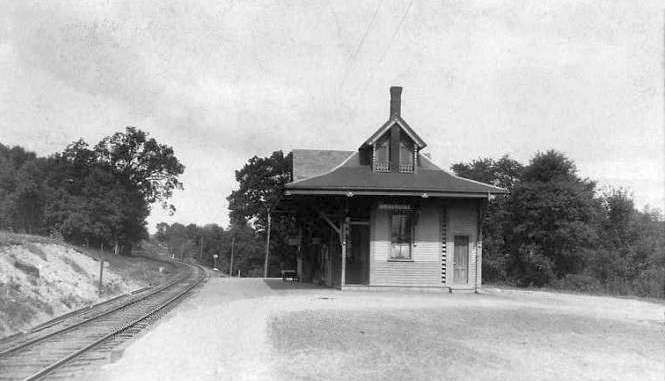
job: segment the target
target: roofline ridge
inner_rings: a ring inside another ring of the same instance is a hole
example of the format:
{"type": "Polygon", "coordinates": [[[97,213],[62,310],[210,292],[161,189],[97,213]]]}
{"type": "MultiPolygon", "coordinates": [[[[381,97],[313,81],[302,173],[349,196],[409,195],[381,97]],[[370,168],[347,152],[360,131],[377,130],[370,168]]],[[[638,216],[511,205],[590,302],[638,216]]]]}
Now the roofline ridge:
{"type": "Polygon", "coordinates": [[[312,176],[295,181],[285,184],[286,188],[286,185],[290,185],[297,184],[304,181],[313,179],[330,174],[341,167],[349,161],[354,155],[358,154],[358,152],[356,151],[348,151],[352,153],[351,154],[339,164],[328,171],[320,174],[318,175],[312,176]]]}
{"type": "Polygon", "coordinates": [[[355,152],[355,150],[347,149],[349,150],[341,149],[325,149],[307,148],[293,148],[292,147],[291,152],[296,151],[319,151],[338,152],[355,152]]]}

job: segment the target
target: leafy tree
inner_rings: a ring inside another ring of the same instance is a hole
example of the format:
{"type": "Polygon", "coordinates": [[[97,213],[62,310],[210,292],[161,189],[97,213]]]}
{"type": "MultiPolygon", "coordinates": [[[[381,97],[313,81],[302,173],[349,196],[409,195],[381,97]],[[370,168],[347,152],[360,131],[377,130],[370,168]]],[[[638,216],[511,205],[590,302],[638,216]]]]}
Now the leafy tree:
{"type": "Polygon", "coordinates": [[[511,190],[519,181],[524,168],[522,164],[506,155],[504,156],[498,160],[487,158],[483,158],[466,163],[457,163],[452,165],[452,169],[457,176],[467,178],[505,188],[511,190]]]}
{"type": "MultiPolygon", "coordinates": [[[[506,265],[505,261],[508,250],[506,243],[506,235],[511,222],[510,215],[506,207],[507,198],[502,195],[489,201],[482,225],[483,233],[483,253],[482,270],[483,276],[486,280],[501,281],[507,281],[506,265]]],[[[521,174],[524,168],[522,164],[506,155],[499,159],[483,158],[466,163],[457,163],[452,166],[452,170],[458,176],[499,186],[511,190],[519,183],[521,174]]]]}
{"type": "Polygon", "coordinates": [[[123,183],[131,187],[139,194],[141,199],[148,204],[158,202],[165,208],[174,211],[174,206],[166,201],[171,197],[174,190],[182,188],[182,184],[177,177],[184,172],[184,167],[175,156],[173,149],[169,146],[160,144],[153,138],[149,138],[146,133],[134,127],[127,127],[124,133],[119,132],[105,138],[95,146],[95,151],[100,162],[110,167],[123,183]]]}
{"type": "MultiPolygon", "coordinates": [[[[283,193],[284,185],[290,180],[291,154],[285,156],[282,151],[274,151],[270,157],[260,158],[254,155],[241,169],[236,171],[235,176],[239,184],[239,189],[234,191],[228,197],[231,221],[233,225],[243,226],[249,224],[264,235],[268,234],[268,217],[272,210],[283,193]]],[[[288,221],[282,218],[278,218],[273,221],[270,231],[271,236],[270,251],[280,253],[284,252],[283,248],[287,246],[284,240],[286,233],[288,221]]],[[[279,269],[280,258],[272,257],[267,267],[271,269],[273,273],[279,269]]],[[[268,268],[266,272],[272,272],[268,268]]]]}
{"type": "Polygon", "coordinates": [[[254,156],[239,170],[234,173],[239,186],[238,190],[233,191],[227,199],[229,203],[230,216],[233,223],[241,225],[249,222],[259,230],[264,230],[267,224],[267,215],[281,196],[285,185],[290,179],[291,153],[285,156],[282,151],[274,151],[271,156],[262,158],[254,156]]]}
{"type": "Polygon", "coordinates": [[[545,153],[537,153],[525,169],[520,183],[513,189],[508,207],[512,222],[510,226],[511,268],[518,280],[527,284],[543,285],[551,281],[553,276],[560,277],[568,273],[578,273],[583,267],[583,250],[591,247],[597,237],[593,225],[597,204],[594,198],[595,182],[577,177],[575,164],[561,153],[551,150],[545,153]]]}
{"type": "Polygon", "coordinates": [[[136,128],[128,127],[125,132],[120,132],[104,139],[93,148],[81,139],[72,143],[61,152],[47,158],[39,158],[19,147],[10,148],[0,145],[0,220],[0,228],[45,234],[56,233],[71,242],[100,245],[113,246],[125,253],[130,253],[132,245],[147,237],[145,220],[149,213],[151,204],[157,202],[172,211],[173,207],[166,202],[174,190],[183,188],[177,177],[185,170],[175,156],[171,147],[160,144],[136,128]]]}

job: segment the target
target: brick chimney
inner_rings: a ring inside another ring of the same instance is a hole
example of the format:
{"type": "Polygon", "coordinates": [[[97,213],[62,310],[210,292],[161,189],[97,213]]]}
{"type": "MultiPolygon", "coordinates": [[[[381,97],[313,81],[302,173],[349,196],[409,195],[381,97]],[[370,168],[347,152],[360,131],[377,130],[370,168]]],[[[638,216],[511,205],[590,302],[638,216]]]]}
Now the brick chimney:
{"type": "MultiPolygon", "coordinates": [[[[400,126],[396,123],[391,126],[390,133],[390,166],[391,172],[399,172],[399,154],[400,132],[400,126]]],[[[397,116],[401,116],[401,97],[402,87],[392,86],[390,89],[390,118],[397,116]]]]}
{"type": "Polygon", "coordinates": [[[401,97],[402,87],[392,86],[390,89],[390,113],[389,117],[391,118],[394,116],[401,116],[401,97]]]}

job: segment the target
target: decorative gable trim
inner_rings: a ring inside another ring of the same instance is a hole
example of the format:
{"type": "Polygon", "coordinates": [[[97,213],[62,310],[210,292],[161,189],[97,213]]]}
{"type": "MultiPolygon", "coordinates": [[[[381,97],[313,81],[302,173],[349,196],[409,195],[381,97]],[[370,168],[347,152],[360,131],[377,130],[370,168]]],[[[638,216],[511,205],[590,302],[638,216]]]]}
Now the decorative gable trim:
{"type": "Polygon", "coordinates": [[[413,141],[416,146],[420,149],[425,148],[427,145],[411,128],[400,116],[393,116],[383,125],[368,139],[361,145],[361,148],[367,146],[372,146],[387,132],[388,132],[393,125],[396,124],[400,127],[402,131],[406,133],[413,141]]]}

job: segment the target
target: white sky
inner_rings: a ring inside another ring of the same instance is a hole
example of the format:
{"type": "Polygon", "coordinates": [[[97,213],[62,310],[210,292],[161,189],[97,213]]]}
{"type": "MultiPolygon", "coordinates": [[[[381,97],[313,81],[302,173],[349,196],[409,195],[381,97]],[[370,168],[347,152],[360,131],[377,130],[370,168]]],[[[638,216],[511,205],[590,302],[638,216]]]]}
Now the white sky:
{"type": "Polygon", "coordinates": [[[227,196],[235,186],[234,173],[251,156],[295,148],[354,149],[388,118],[388,86],[403,85],[403,116],[427,142],[434,161],[447,168],[453,163],[507,154],[525,163],[537,150],[558,149],[575,161],[582,175],[606,185],[629,187],[640,207],[646,204],[663,209],[665,201],[663,66],[664,6],[658,1],[535,1],[531,2],[449,1],[329,1],[275,2],[238,1],[180,2],[156,1],[12,2],[0,4],[0,142],[6,145],[21,145],[42,155],[54,153],[81,136],[91,144],[129,125],[137,126],[173,148],[186,167],[184,190],[171,199],[179,211],[172,217],[155,207],[149,220],[151,230],[158,221],[227,224],[227,196]]]}

